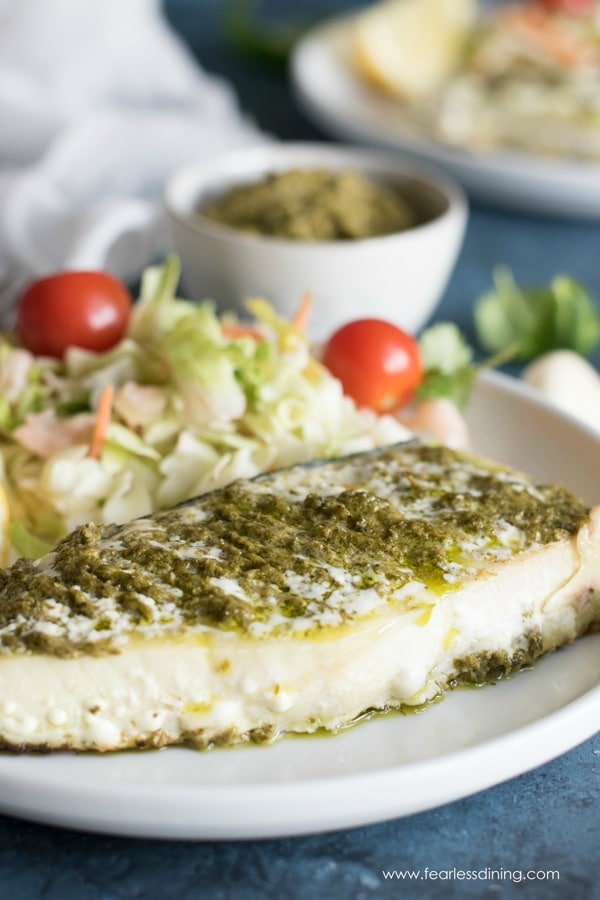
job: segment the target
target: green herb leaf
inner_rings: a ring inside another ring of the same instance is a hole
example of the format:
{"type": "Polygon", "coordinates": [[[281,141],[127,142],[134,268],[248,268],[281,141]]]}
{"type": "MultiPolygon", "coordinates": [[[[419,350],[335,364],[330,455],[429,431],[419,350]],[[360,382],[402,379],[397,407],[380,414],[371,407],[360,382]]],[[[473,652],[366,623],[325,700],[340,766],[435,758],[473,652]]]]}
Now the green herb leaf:
{"type": "Polygon", "coordinates": [[[419,346],[422,364],[425,370],[436,369],[445,374],[450,374],[461,368],[472,364],[473,352],[456,324],[447,322],[440,322],[423,331],[419,339],[419,346]]]}
{"type": "Polygon", "coordinates": [[[433,399],[443,397],[453,401],[459,409],[464,409],[467,404],[477,371],[476,367],[471,366],[459,369],[452,374],[446,374],[436,370],[427,371],[416,392],[419,399],[433,399]]]}
{"type": "Polygon", "coordinates": [[[433,399],[439,397],[445,397],[451,400],[460,408],[466,406],[477,370],[472,363],[473,351],[455,324],[442,322],[432,326],[423,332],[419,340],[419,346],[424,375],[416,395],[421,399],[433,399]]]}
{"type": "Polygon", "coordinates": [[[475,326],[479,342],[489,352],[506,351],[512,347],[514,358],[523,360],[532,358],[553,349],[567,348],[586,356],[590,354],[600,339],[600,317],[589,294],[583,285],[569,276],[561,275],[554,278],[549,286],[520,289],[516,284],[510,271],[503,266],[493,272],[493,288],[477,301],[474,312],[475,326]]]}
{"type": "Polygon", "coordinates": [[[460,408],[466,407],[475,378],[481,370],[494,367],[512,360],[533,358],[552,349],[567,348],[586,356],[593,350],[600,339],[600,316],[591,297],[583,285],[569,276],[556,276],[547,287],[518,288],[509,269],[500,266],[493,271],[493,288],[477,301],[474,312],[476,330],[479,342],[491,355],[481,363],[473,363],[473,351],[456,325],[449,323],[439,323],[425,330],[418,341],[424,373],[422,381],[416,393],[420,399],[449,398],[460,408]]]}

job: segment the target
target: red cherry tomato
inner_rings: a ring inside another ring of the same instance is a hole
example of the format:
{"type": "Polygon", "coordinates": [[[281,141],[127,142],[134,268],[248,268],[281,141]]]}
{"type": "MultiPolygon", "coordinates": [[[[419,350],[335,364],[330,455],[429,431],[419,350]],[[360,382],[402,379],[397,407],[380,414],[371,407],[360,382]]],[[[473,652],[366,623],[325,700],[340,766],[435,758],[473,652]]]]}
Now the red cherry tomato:
{"type": "Polygon", "coordinates": [[[131,297],[124,285],[110,273],[99,271],[74,271],[54,274],[34,281],[26,288],[17,301],[16,329],[22,344],[34,354],[62,358],[67,347],[74,346],[97,352],[108,350],[124,336],[131,309],[131,297]]]}
{"type": "Polygon", "coordinates": [[[341,381],[345,393],[354,399],[357,405],[369,407],[380,413],[392,411],[404,405],[409,399],[422,378],[422,366],[417,342],[412,336],[391,323],[376,319],[360,319],[346,324],[333,334],[324,348],[322,360],[331,373],[341,381]]]}

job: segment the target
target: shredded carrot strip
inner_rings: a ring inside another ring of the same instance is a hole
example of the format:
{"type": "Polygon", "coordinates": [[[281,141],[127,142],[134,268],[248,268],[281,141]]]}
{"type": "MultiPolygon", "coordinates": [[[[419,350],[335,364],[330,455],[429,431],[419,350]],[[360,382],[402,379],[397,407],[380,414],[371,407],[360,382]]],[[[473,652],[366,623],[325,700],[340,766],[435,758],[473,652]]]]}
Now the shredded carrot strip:
{"type": "Polygon", "coordinates": [[[96,418],[90,442],[88,453],[88,457],[94,458],[98,458],[101,452],[111,418],[115,390],[113,384],[107,384],[100,397],[97,409],[96,418]]]}
{"type": "Polygon", "coordinates": [[[305,331],[307,326],[312,306],[313,299],[311,292],[305,292],[302,296],[298,307],[292,319],[292,324],[301,331],[305,331]]]}
{"type": "Polygon", "coordinates": [[[264,336],[260,329],[256,326],[251,324],[239,323],[230,323],[222,324],[221,328],[223,336],[229,339],[233,339],[245,337],[250,337],[256,340],[262,340],[264,336]]]}
{"type": "Polygon", "coordinates": [[[576,37],[563,31],[548,12],[540,8],[524,6],[525,7],[508,8],[504,16],[506,23],[540,49],[550,54],[559,62],[569,68],[574,68],[589,60],[591,48],[576,37]]]}

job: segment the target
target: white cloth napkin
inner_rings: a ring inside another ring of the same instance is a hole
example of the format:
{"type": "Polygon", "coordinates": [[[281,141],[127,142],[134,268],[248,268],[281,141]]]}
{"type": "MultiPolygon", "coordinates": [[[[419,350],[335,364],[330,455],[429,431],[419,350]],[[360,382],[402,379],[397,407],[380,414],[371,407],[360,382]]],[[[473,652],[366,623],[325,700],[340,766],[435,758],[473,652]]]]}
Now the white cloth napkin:
{"type": "Polygon", "coordinates": [[[6,326],[16,293],[28,279],[62,268],[106,268],[127,280],[135,279],[145,265],[168,250],[170,237],[161,202],[164,183],[172,171],[190,159],[215,156],[229,148],[267,139],[240,112],[230,87],[202,71],[166,22],[157,0],[0,0],[0,316],[6,326]]]}

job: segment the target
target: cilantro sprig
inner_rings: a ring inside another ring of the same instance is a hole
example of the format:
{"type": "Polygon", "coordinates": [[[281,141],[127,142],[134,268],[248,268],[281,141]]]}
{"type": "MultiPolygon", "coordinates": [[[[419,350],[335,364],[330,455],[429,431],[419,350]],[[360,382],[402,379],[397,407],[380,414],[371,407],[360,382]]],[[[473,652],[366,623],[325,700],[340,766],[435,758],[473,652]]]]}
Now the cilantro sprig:
{"type": "Polygon", "coordinates": [[[512,350],[514,359],[526,361],[553,349],[570,349],[584,356],[592,352],[600,339],[600,317],[591,296],[581,283],[567,275],[558,275],[546,286],[519,289],[510,271],[505,267],[497,267],[493,273],[493,287],[476,302],[474,313],[475,328],[480,345],[489,352],[512,350]]]}
{"type": "Polygon", "coordinates": [[[467,342],[457,325],[449,322],[440,322],[423,331],[419,340],[419,346],[424,375],[416,393],[420,399],[431,399],[439,397],[445,397],[451,400],[461,409],[466,406],[476,377],[481,371],[501,365],[514,356],[512,348],[502,348],[482,361],[474,363],[474,350],[467,342]]]}
{"type": "Polygon", "coordinates": [[[581,283],[567,275],[556,276],[547,286],[520,288],[507,267],[498,267],[493,271],[493,287],[475,302],[474,323],[478,342],[489,355],[480,362],[474,362],[475,352],[455,324],[444,322],[433,325],[421,334],[419,344],[424,375],[416,395],[422,399],[445,397],[451,400],[460,408],[465,408],[476,377],[484,369],[496,367],[511,361],[527,361],[551,350],[565,348],[586,356],[594,350],[600,340],[600,315],[591,296],[581,283]]]}
{"type": "Polygon", "coordinates": [[[466,405],[476,373],[476,368],[472,362],[474,353],[457,326],[448,322],[441,322],[425,330],[419,340],[419,346],[424,376],[417,390],[417,396],[421,399],[432,399],[438,397],[448,397],[461,409],[466,405]]]}

